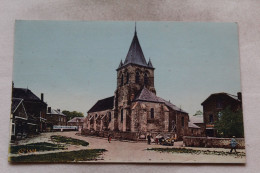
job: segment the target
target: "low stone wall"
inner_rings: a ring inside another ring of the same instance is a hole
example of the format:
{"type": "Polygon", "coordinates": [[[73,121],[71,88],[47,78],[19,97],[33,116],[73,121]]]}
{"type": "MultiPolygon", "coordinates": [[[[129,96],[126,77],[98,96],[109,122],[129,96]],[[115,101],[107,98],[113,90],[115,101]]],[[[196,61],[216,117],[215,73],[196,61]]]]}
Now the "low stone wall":
{"type": "MultiPolygon", "coordinates": [[[[107,138],[109,134],[112,135],[112,138],[120,140],[124,140],[141,141],[146,141],[147,139],[146,140],[147,133],[135,132],[129,132],[111,131],[98,131],[83,129],[81,132],[82,135],[95,136],[107,138]]],[[[172,137],[172,139],[175,135],[175,133],[167,132],[160,132],[162,133],[156,132],[151,132],[152,137],[155,139],[155,138],[158,134],[162,134],[166,136],[172,137]]]]}
{"type": "Polygon", "coordinates": [[[107,138],[109,134],[113,137],[111,138],[122,140],[131,140],[135,141],[144,140],[146,139],[141,139],[139,133],[135,132],[124,132],[108,131],[96,131],[86,130],[82,130],[82,135],[96,136],[101,137],[107,138]]]}
{"type": "MultiPolygon", "coordinates": [[[[231,138],[225,138],[207,137],[196,137],[187,136],[183,137],[183,144],[188,147],[200,147],[217,148],[230,148],[230,144],[231,138]]],[[[245,143],[244,138],[236,138],[236,140],[238,144],[237,148],[242,149],[246,148],[245,147],[245,143]]]]}

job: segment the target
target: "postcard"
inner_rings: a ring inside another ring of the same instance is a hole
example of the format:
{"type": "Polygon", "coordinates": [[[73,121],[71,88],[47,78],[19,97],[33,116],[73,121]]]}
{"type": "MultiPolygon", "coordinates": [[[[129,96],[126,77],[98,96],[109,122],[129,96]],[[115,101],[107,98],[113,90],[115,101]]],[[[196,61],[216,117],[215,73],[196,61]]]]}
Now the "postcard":
{"type": "Polygon", "coordinates": [[[244,135],[238,40],[238,27],[236,23],[190,22],[107,21],[32,21],[18,20],[15,25],[15,38],[12,93],[11,99],[9,163],[103,163],[107,162],[114,163],[222,163],[242,164],[246,162],[245,141],[244,135]]]}

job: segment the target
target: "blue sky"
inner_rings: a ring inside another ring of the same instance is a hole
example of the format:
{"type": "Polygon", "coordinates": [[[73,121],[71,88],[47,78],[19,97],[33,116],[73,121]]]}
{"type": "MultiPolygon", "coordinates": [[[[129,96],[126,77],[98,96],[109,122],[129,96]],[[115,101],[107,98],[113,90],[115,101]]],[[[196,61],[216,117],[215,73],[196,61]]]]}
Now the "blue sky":
{"type": "MultiPolygon", "coordinates": [[[[97,100],[105,98],[113,95],[116,88],[116,70],[121,59],[124,60],[126,56],[134,34],[134,22],[107,22],[101,21],[97,22],[77,21],[16,21],[15,32],[15,40],[13,74],[13,79],[15,87],[22,88],[29,88],[39,97],[41,92],[45,94],[45,100],[49,106],[63,110],[80,111],[85,114],[95,104],[97,100]]],[[[170,101],[177,106],[180,106],[192,116],[198,110],[202,110],[201,104],[210,94],[218,92],[225,92],[236,95],[237,92],[241,91],[237,23],[163,22],[137,22],[137,34],[146,59],[151,58],[155,71],[155,86],[158,96],[170,101]]]]}

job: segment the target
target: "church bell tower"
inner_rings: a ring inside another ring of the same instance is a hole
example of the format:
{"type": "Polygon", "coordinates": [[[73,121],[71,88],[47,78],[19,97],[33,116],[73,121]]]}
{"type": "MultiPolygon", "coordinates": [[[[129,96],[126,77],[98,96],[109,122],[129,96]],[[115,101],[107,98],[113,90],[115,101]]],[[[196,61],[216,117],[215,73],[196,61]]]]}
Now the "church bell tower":
{"type": "Polygon", "coordinates": [[[116,71],[117,71],[117,88],[115,92],[115,112],[117,116],[118,126],[118,130],[122,131],[126,131],[130,130],[130,125],[129,127],[130,122],[129,117],[131,113],[131,104],[139,93],[145,87],[152,92],[156,94],[156,91],[154,87],[154,72],[155,68],[154,68],[150,59],[149,58],[148,64],[145,58],[137,36],[136,27],[135,28],[134,36],[128,52],[123,63],[122,59],[116,71]]]}

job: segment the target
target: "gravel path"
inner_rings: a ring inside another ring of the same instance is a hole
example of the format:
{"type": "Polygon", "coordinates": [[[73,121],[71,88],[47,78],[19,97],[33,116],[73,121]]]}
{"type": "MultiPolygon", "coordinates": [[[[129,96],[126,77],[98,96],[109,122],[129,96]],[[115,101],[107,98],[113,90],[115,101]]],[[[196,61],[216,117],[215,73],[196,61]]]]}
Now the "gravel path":
{"type": "MultiPolygon", "coordinates": [[[[146,148],[167,148],[167,146],[158,145],[154,144],[150,145],[140,142],[125,142],[113,140],[109,143],[106,138],[90,137],[76,135],[76,132],[61,132],[47,133],[43,133],[37,137],[20,141],[19,144],[20,145],[28,143],[43,142],[50,142],[50,135],[60,135],[74,138],[82,140],[89,142],[89,147],[70,146],[67,151],[77,150],[82,148],[87,149],[85,148],[94,149],[104,149],[109,150],[102,155],[103,160],[93,161],[96,162],[133,162],[131,163],[138,162],[148,162],[177,163],[245,163],[247,157],[237,158],[233,155],[224,156],[218,155],[193,154],[179,153],[171,153],[152,151],[147,151],[146,148]]],[[[228,149],[216,148],[194,148],[194,147],[190,149],[200,150],[221,151],[225,151],[225,152],[229,151],[228,149]]],[[[176,142],[174,147],[178,148],[182,146],[182,142],[176,142]]],[[[245,152],[245,150],[238,150],[238,152],[245,152]]]]}

